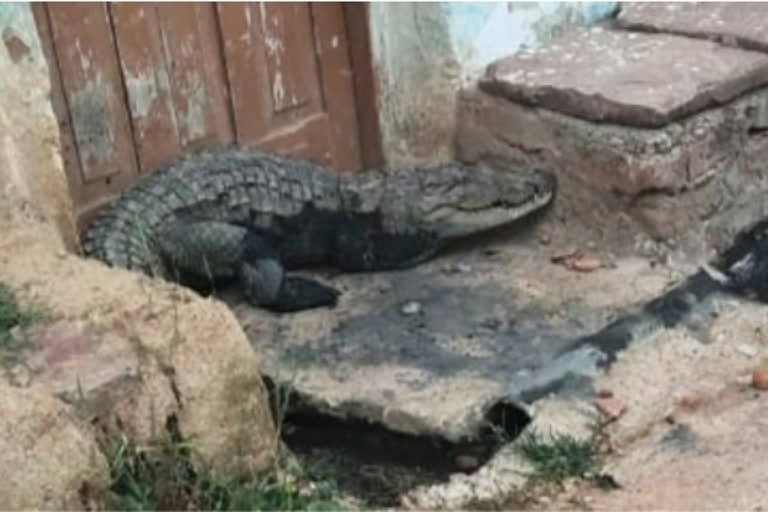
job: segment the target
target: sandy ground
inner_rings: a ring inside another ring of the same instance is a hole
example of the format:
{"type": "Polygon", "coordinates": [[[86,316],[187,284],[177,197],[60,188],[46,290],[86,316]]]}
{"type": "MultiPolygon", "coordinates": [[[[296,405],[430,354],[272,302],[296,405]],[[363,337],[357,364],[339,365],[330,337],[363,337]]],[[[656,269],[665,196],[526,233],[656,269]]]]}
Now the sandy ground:
{"type": "Polygon", "coordinates": [[[720,397],[695,412],[679,417],[674,424],[658,425],[650,434],[627,449],[624,472],[623,490],[595,494],[590,507],[595,510],[663,509],[680,510],[765,510],[768,506],[768,436],[768,394],[754,391],[748,386],[733,385],[720,397]]]}
{"type": "Polygon", "coordinates": [[[612,390],[628,410],[608,431],[614,440],[615,453],[609,456],[604,469],[621,484],[621,489],[609,491],[581,487],[556,496],[544,496],[535,508],[574,508],[595,510],[766,510],[768,503],[768,391],[757,389],[753,383],[754,373],[768,367],[768,319],[764,306],[725,298],[720,305],[721,313],[708,328],[695,334],[681,329],[664,332],[631,348],[608,376],[600,380],[600,386],[612,390]]]}
{"type": "Polygon", "coordinates": [[[765,434],[768,428],[768,392],[758,392],[745,384],[734,384],[709,403],[692,412],[676,416],[674,422],[660,421],[643,437],[622,448],[620,454],[614,455],[610,463],[622,487],[616,490],[601,490],[588,485],[576,485],[557,495],[543,495],[525,504],[525,508],[540,510],[566,509],[587,510],[729,510],[765,511],[768,507],[768,462],[765,456],[768,451],[768,440],[765,434]]]}

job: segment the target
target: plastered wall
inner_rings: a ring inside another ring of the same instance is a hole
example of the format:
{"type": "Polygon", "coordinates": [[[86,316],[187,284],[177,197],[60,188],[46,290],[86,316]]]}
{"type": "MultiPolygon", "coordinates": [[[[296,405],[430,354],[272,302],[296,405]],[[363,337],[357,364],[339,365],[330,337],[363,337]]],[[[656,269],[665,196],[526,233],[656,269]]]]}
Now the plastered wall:
{"type": "Polygon", "coordinates": [[[570,25],[595,23],[613,14],[618,6],[618,2],[404,2],[371,2],[370,8],[371,45],[377,80],[379,116],[384,156],[388,166],[393,167],[450,159],[453,155],[452,141],[455,128],[456,93],[461,87],[470,85],[490,61],[527,47],[532,47],[555,36],[570,25]]]}
{"type": "Polygon", "coordinates": [[[51,229],[51,236],[57,236],[68,249],[74,250],[77,246],[70,196],[61,158],[58,126],[50,101],[50,84],[48,71],[30,5],[26,3],[0,3],[0,34],[3,43],[0,47],[0,223],[30,223],[30,229],[51,229]]]}

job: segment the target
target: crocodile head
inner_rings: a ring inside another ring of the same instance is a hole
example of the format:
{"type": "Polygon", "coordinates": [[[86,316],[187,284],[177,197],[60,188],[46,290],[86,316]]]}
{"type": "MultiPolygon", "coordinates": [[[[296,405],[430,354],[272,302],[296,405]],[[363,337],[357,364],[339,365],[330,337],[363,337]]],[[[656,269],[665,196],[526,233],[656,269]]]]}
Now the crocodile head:
{"type": "Polygon", "coordinates": [[[481,163],[473,165],[450,164],[431,167],[410,174],[410,186],[399,183],[398,200],[392,201],[400,209],[399,221],[413,230],[431,233],[440,239],[456,238],[498,227],[521,218],[547,205],[552,200],[555,190],[555,177],[551,172],[539,169],[521,170],[500,164],[481,163]],[[418,181],[413,180],[414,175],[418,176],[418,181]]]}

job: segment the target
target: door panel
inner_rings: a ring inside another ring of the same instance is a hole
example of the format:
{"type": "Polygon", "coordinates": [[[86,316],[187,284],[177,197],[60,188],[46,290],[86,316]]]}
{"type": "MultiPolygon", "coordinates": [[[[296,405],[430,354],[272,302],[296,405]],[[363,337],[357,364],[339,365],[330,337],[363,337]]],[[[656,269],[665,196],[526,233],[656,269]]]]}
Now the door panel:
{"type": "Polygon", "coordinates": [[[95,196],[109,195],[127,186],[135,177],[137,173],[129,116],[123,98],[121,74],[115,58],[115,49],[108,12],[105,3],[55,3],[48,7],[52,45],[50,51],[57,62],[60,82],[59,98],[68,114],[68,126],[74,146],[69,156],[74,160],[68,168],[70,183],[77,183],[93,192],[79,195],[80,199],[88,200],[95,196]]]}
{"type": "MultiPolygon", "coordinates": [[[[176,158],[180,153],[206,147],[251,146],[324,163],[343,172],[363,167],[358,108],[363,97],[353,71],[352,56],[359,67],[360,54],[349,44],[348,33],[349,18],[346,5],[332,2],[242,3],[167,3],[46,3],[33,5],[39,30],[50,63],[54,106],[61,128],[65,162],[77,211],[85,216],[132,183],[140,173],[152,171],[176,158]]],[[[355,24],[365,23],[365,17],[357,16],[355,24]]]]}

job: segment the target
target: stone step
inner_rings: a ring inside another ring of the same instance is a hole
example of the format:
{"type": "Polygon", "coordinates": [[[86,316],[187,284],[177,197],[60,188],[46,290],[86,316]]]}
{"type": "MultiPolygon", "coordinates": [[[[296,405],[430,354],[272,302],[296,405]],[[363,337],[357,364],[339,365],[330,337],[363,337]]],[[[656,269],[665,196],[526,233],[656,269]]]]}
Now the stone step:
{"type": "Polygon", "coordinates": [[[768,3],[760,2],[753,2],[736,5],[730,2],[697,2],[685,3],[681,2],[669,3],[629,2],[622,5],[621,11],[617,17],[617,25],[622,28],[652,32],[663,32],[718,41],[728,45],[768,52],[768,3]]]}
{"type": "Polygon", "coordinates": [[[609,122],[638,127],[660,127],[704,109],[723,104],[756,87],[768,83],[768,54],[727,47],[713,42],[672,35],[642,33],[596,27],[574,30],[564,37],[535,50],[522,52],[492,63],[478,85],[482,90],[525,105],[538,106],[593,121],[609,122]]]}
{"type": "MultiPolygon", "coordinates": [[[[626,26],[643,25],[644,31],[602,27],[578,28],[536,49],[523,51],[490,64],[476,88],[463,91],[459,102],[457,145],[458,158],[474,160],[489,156],[501,156],[526,165],[549,165],[558,171],[559,193],[548,219],[563,226],[563,234],[632,249],[648,245],[645,235],[658,242],[666,253],[671,247],[687,258],[703,258],[729,244],[736,232],[768,213],[766,167],[768,159],[768,53],[730,46],[705,39],[719,25],[721,34],[732,33],[726,20],[745,19],[753,7],[730,4],[728,12],[702,4],[679,4],[680,20],[672,29],[670,20],[654,26],[651,20],[669,11],[669,4],[653,4],[657,7],[631,5],[618,16],[626,26]],[[695,37],[664,33],[667,29],[683,33],[687,26],[695,27],[697,17],[707,20],[695,37]]],[[[747,32],[751,41],[758,41],[759,29],[747,32]]]]}

